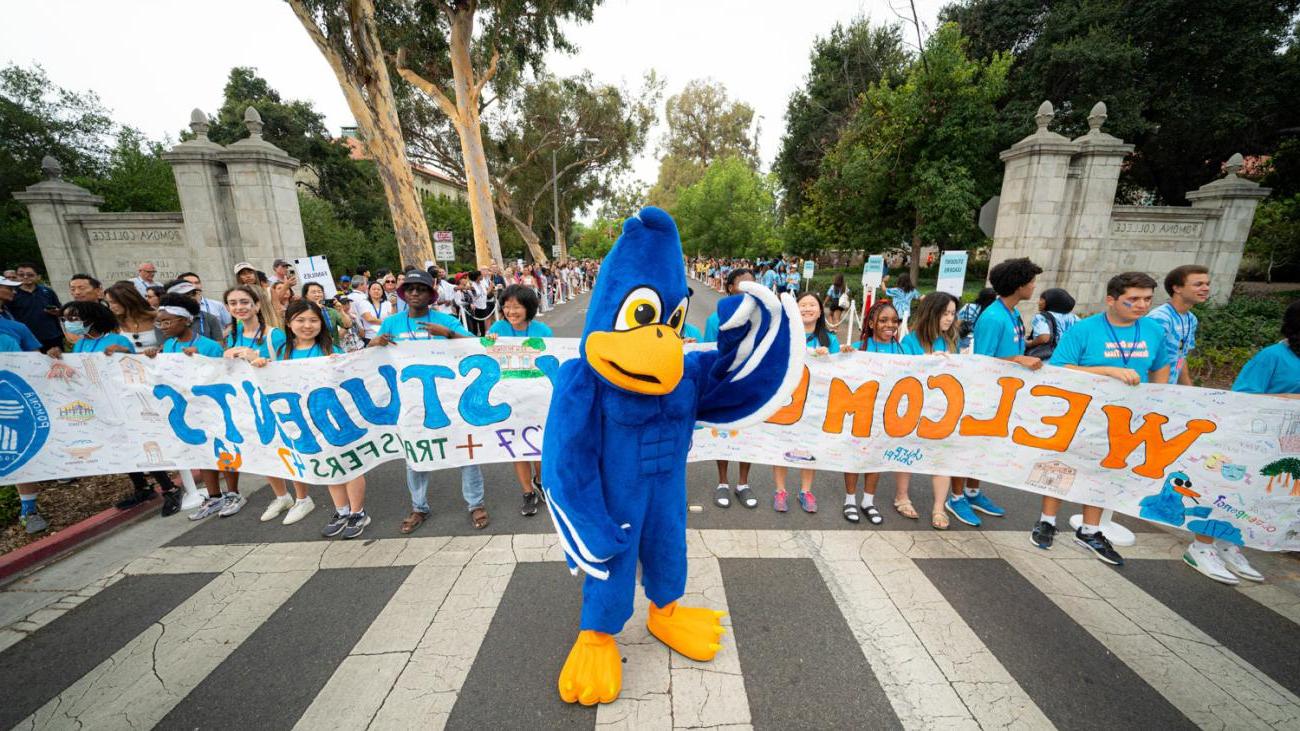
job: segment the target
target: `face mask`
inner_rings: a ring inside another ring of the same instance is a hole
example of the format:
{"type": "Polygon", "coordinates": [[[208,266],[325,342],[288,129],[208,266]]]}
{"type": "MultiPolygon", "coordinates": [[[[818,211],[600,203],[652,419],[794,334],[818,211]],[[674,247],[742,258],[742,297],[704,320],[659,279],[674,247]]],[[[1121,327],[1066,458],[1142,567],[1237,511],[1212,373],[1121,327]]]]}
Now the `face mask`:
{"type": "Polygon", "coordinates": [[[84,322],[80,321],[65,321],[63,324],[63,328],[68,335],[79,336],[85,335],[87,332],[87,328],[84,322]]]}

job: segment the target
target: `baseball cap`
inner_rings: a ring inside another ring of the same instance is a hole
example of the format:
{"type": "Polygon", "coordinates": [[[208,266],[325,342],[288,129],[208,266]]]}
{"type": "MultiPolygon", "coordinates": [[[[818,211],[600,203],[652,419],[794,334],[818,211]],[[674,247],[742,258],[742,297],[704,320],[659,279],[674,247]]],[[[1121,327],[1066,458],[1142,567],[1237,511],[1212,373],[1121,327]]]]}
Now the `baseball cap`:
{"type": "Polygon", "coordinates": [[[273,269],[282,265],[289,266],[291,262],[280,258],[274,260],[272,268],[273,269]]]}
{"type": "Polygon", "coordinates": [[[234,267],[234,270],[236,274],[246,269],[256,271],[256,268],[250,263],[245,261],[237,263],[234,267]]]}
{"type": "Polygon", "coordinates": [[[187,294],[193,292],[196,288],[193,284],[187,281],[183,281],[175,284],[168,289],[166,293],[173,294],[187,294]]]}
{"type": "Polygon", "coordinates": [[[414,284],[423,285],[427,287],[431,290],[436,290],[433,279],[425,272],[417,270],[407,273],[404,281],[398,290],[398,294],[405,302],[405,292],[406,288],[414,284]]]}
{"type": "Polygon", "coordinates": [[[348,275],[343,275],[340,279],[341,282],[350,282],[352,278],[348,275]]]}

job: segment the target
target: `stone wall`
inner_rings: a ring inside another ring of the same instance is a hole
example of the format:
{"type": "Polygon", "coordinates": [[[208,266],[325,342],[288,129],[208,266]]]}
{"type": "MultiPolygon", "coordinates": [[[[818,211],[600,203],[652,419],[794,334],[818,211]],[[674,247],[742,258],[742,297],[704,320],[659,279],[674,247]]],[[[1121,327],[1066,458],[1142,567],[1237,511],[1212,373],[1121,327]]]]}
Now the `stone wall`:
{"type": "Polygon", "coordinates": [[[249,137],[225,147],[207,139],[208,121],[200,110],[193,111],[190,127],[196,136],[163,154],[172,167],[182,209],[179,213],[100,213],[103,199],[62,179],[60,163],[48,156],[42,164],[45,180],[13,196],[27,205],[46,267],[47,280],[60,291],[75,272],[91,273],[106,284],[135,277],[138,264],[147,260],[157,267],[159,284],[186,270],[198,272],[210,297],[234,283],[233,264],[245,260],[268,272],[275,258],[291,259],[307,256],[294,177],[299,162],[261,137],[262,119],[251,106],[244,115],[249,137]]]}
{"type": "MultiPolygon", "coordinates": [[[[1043,268],[1037,291],[1060,285],[1074,294],[1080,315],[1104,308],[1105,284],[1112,275],[1125,271],[1146,271],[1160,281],[1172,267],[1197,262],[1211,269],[1214,302],[1226,302],[1237,272],[1258,201],[1270,191],[1237,176],[1242,160],[1237,154],[1226,165],[1227,176],[1187,195],[1192,206],[1127,206],[1114,203],[1120,170],[1134,147],[1102,131],[1106,116],[1105,104],[1096,104],[1089,117],[1090,132],[1072,141],[1047,129],[1054,115],[1051,103],[1044,101],[1035,117],[1038,130],[1000,154],[1005,166],[991,257],[993,264],[1009,258],[1028,257],[1043,268]]],[[[1036,310],[1036,301],[1022,304],[1026,314],[1036,310]]],[[[1166,298],[1162,289],[1157,290],[1157,301],[1166,298]]]]}

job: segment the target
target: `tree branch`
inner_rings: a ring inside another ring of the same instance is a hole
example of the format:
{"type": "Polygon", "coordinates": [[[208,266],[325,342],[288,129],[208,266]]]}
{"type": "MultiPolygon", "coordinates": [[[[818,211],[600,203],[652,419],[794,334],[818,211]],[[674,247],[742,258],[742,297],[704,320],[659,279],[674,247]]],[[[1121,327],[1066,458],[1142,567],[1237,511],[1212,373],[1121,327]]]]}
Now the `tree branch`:
{"type": "Polygon", "coordinates": [[[500,55],[498,50],[494,47],[488,68],[479,80],[471,86],[469,103],[473,104],[477,104],[479,98],[483,87],[493,79],[497,72],[500,55]]]}
{"type": "Polygon", "coordinates": [[[421,76],[406,65],[406,48],[400,48],[397,53],[394,63],[399,75],[405,80],[423,92],[435,101],[444,114],[454,121],[458,121],[459,117],[456,106],[450,99],[437,85],[421,76]]]}

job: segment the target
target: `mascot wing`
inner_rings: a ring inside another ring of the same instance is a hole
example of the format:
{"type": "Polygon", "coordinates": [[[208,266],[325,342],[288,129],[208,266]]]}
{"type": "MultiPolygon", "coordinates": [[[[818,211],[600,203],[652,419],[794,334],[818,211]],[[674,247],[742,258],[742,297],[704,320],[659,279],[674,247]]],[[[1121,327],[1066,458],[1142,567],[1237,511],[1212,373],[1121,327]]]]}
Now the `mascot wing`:
{"type": "Polygon", "coordinates": [[[739,285],[743,293],[720,301],[718,347],[716,351],[695,351],[688,355],[697,383],[698,403],[697,422],[704,426],[733,429],[746,427],[764,421],[786,404],[800,381],[806,348],[803,330],[794,299],[788,294],[779,297],[758,283],[745,281],[739,285]]]}
{"type": "Polygon", "coordinates": [[[627,526],[619,526],[611,518],[607,510],[601,473],[600,451],[601,417],[595,376],[581,359],[574,359],[562,365],[556,378],[543,441],[543,490],[569,567],[575,574],[578,568],[598,579],[607,579],[608,570],[603,563],[630,546],[627,526]]]}

